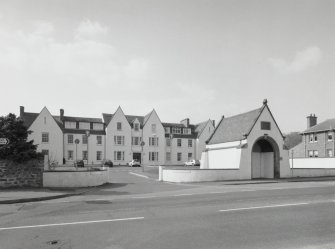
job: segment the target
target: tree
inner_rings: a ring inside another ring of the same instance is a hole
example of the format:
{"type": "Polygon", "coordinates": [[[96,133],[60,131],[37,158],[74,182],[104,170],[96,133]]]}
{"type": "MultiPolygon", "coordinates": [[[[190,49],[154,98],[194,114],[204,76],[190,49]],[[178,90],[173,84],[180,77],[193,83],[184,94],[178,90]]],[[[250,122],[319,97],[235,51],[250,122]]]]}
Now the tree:
{"type": "Polygon", "coordinates": [[[31,159],[35,159],[39,157],[39,153],[36,152],[37,146],[33,144],[33,140],[27,142],[28,135],[32,132],[27,130],[27,128],[24,124],[23,119],[17,118],[15,114],[10,113],[6,116],[0,117],[0,138],[5,138],[9,139],[9,143],[6,145],[0,145],[0,159],[8,160],[13,161],[18,163],[22,163],[31,159]]]}

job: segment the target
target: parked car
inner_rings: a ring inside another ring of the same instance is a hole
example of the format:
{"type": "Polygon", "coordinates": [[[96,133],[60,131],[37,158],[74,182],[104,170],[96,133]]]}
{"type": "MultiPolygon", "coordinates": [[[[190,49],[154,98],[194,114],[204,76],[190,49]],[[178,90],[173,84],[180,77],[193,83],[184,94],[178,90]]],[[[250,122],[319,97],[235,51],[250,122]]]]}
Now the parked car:
{"type": "Polygon", "coordinates": [[[132,160],[127,164],[131,167],[140,166],[141,166],[139,160],[135,159],[134,159],[132,160]]]}
{"type": "Polygon", "coordinates": [[[82,160],[79,160],[75,161],[75,167],[84,167],[84,161],[82,160]]]}
{"type": "Polygon", "coordinates": [[[184,163],[185,166],[200,166],[200,162],[201,161],[197,160],[191,159],[193,160],[190,160],[184,163]]]}
{"type": "Polygon", "coordinates": [[[108,167],[113,167],[113,162],[110,160],[105,160],[102,165],[108,167]]]}

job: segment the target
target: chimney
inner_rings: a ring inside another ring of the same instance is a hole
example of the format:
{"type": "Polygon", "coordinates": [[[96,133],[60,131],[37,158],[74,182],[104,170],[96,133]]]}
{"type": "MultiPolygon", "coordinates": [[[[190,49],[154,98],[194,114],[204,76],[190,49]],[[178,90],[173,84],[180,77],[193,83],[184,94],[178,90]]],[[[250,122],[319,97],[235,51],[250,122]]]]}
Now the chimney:
{"type": "Polygon", "coordinates": [[[315,114],[309,114],[311,115],[307,116],[307,129],[308,129],[316,125],[317,125],[317,116],[316,118],[315,114]]]}
{"type": "Polygon", "coordinates": [[[60,120],[63,121],[64,117],[64,109],[60,109],[60,120]]]}
{"type": "Polygon", "coordinates": [[[187,118],[179,122],[182,124],[187,127],[189,127],[190,121],[190,120],[191,119],[187,118]]]}
{"type": "Polygon", "coordinates": [[[20,106],[20,117],[23,117],[24,111],[24,106],[20,106]]]}

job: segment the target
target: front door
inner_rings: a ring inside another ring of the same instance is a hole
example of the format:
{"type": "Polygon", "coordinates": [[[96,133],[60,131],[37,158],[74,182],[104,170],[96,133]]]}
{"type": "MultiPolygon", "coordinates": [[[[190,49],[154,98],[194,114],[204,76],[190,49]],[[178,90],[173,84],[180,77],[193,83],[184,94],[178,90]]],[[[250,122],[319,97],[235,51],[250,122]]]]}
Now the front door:
{"type": "Polygon", "coordinates": [[[133,159],[137,159],[141,164],[141,153],[133,153],[133,159]]]}

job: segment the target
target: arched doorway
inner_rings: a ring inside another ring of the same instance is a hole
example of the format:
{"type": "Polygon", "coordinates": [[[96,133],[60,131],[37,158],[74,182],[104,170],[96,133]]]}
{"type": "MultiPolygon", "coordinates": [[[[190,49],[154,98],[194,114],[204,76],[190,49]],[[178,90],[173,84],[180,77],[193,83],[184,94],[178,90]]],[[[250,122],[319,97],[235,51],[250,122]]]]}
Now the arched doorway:
{"type": "Polygon", "coordinates": [[[280,178],[280,161],[279,148],[275,140],[268,136],[264,136],[259,138],[254,144],[252,148],[251,167],[251,178],[255,179],[256,178],[280,178]]]}

